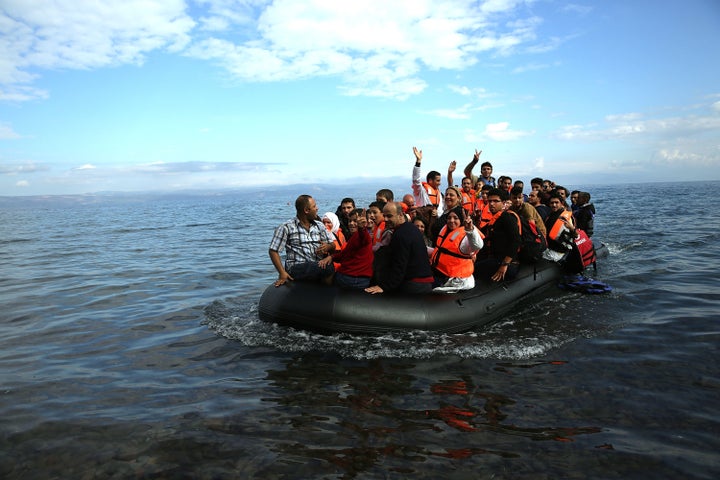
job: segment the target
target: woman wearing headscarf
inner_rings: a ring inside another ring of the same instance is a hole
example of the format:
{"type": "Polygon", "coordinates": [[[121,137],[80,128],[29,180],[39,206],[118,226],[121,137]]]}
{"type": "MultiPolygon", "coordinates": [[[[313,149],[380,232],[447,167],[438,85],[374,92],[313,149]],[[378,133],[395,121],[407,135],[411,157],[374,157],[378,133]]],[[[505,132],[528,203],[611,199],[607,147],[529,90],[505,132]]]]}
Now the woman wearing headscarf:
{"type": "Polygon", "coordinates": [[[445,213],[446,223],[442,228],[436,240],[436,245],[430,256],[431,265],[435,279],[433,292],[454,293],[458,291],[471,289],[476,285],[473,277],[475,255],[484,245],[480,232],[473,224],[472,217],[465,214],[464,208],[460,205],[445,213]]]}
{"type": "Polygon", "coordinates": [[[325,225],[328,230],[334,238],[335,248],[335,252],[340,252],[346,243],[346,239],[340,227],[340,222],[338,216],[334,213],[330,212],[326,212],[322,217],[322,221],[325,225]]]}
{"type": "Polygon", "coordinates": [[[357,209],[349,214],[348,226],[350,233],[350,237],[342,250],[334,252],[334,256],[328,257],[320,261],[321,267],[323,262],[327,263],[335,261],[335,275],[333,281],[335,285],[345,288],[362,289],[369,287],[373,271],[373,262],[372,239],[367,228],[366,212],[361,209],[357,209]]]}

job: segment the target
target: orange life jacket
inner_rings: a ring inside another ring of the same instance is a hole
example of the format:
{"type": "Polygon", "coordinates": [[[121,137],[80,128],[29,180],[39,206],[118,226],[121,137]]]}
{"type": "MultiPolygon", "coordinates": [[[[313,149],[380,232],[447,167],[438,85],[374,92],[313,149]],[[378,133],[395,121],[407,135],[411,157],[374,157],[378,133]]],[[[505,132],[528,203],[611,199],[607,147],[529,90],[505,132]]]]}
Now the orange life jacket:
{"type": "Polygon", "coordinates": [[[565,210],[560,215],[550,229],[548,233],[547,238],[551,240],[558,240],[561,233],[565,224],[562,220],[563,217],[568,220],[572,226],[574,224],[571,211],[565,210]]]}
{"type": "Polygon", "coordinates": [[[428,195],[430,203],[431,204],[437,207],[440,205],[441,198],[442,198],[439,190],[433,187],[426,182],[421,182],[426,191],[428,195]]]}
{"type": "Polygon", "coordinates": [[[383,233],[385,230],[385,221],[382,221],[382,222],[378,224],[373,228],[372,235],[372,244],[373,246],[377,243],[382,240],[383,233]]]}
{"type": "Polygon", "coordinates": [[[466,278],[472,275],[474,271],[474,264],[472,255],[466,255],[460,252],[460,245],[466,234],[464,226],[461,226],[449,232],[447,226],[443,226],[436,240],[436,247],[431,256],[431,266],[448,277],[453,277],[466,278]]]}
{"type": "Polygon", "coordinates": [[[468,193],[463,190],[461,190],[462,201],[462,205],[465,210],[468,214],[472,214],[475,209],[475,192],[476,191],[472,190],[468,193]]]}
{"type": "Polygon", "coordinates": [[[478,222],[478,228],[482,230],[485,227],[494,223],[494,215],[490,212],[489,208],[489,204],[485,204],[480,211],[480,218],[478,222]]]}

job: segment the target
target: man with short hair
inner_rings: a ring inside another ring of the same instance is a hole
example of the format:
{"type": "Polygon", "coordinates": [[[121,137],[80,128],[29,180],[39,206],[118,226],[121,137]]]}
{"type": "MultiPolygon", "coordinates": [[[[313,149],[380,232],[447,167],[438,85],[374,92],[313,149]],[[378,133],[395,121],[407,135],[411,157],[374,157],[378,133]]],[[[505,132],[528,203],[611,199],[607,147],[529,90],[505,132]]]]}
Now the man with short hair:
{"type": "MultiPolygon", "coordinates": [[[[494,177],[492,177],[493,165],[489,162],[483,162],[481,165],[481,176],[479,177],[472,174],[472,170],[479,160],[482,150],[477,150],[476,148],[473,158],[469,164],[464,168],[464,176],[471,178],[473,186],[476,186],[477,182],[481,181],[483,185],[489,185],[492,187],[496,187],[496,181],[494,177]]],[[[477,191],[482,187],[476,187],[477,191]]]]}
{"type": "Polygon", "coordinates": [[[419,207],[426,205],[434,205],[438,218],[443,212],[443,208],[442,195],[439,189],[441,182],[441,174],[436,171],[430,171],[426,177],[426,182],[421,182],[421,171],[422,151],[413,146],[413,150],[416,160],[412,175],[412,188],[416,206],[419,207]]]}
{"type": "Polygon", "coordinates": [[[276,228],[269,246],[269,255],[272,263],[278,273],[278,278],[274,284],[277,288],[291,280],[321,280],[326,283],[331,282],[334,269],[332,262],[324,268],[319,265],[319,261],[334,251],[335,245],[330,233],[322,222],[318,220],[318,208],[314,199],[309,195],[300,195],[295,202],[296,216],[276,228]],[[285,248],[286,259],[283,265],[279,252],[285,248]]]}
{"type": "Polygon", "coordinates": [[[340,204],[337,208],[335,212],[340,222],[340,227],[342,231],[346,238],[349,238],[350,232],[348,225],[350,214],[356,209],[354,198],[346,197],[341,200],[340,204]]]}
{"type": "Polygon", "coordinates": [[[478,255],[475,265],[475,277],[483,279],[489,279],[496,282],[513,279],[517,274],[519,268],[518,253],[522,243],[521,238],[518,218],[511,213],[504,210],[505,203],[508,199],[508,192],[499,188],[493,188],[488,193],[487,201],[489,210],[492,215],[490,222],[482,228],[482,232],[485,237],[485,246],[478,255]]]}
{"type": "Polygon", "coordinates": [[[540,191],[533,189],[528,195],[527,203],[534,207],[539,215],[543,221],[546,219],[550,212],[549,207],[541,202],[540,191]]]}
{"type": "Polygon", "coordinates": [[[537,230],[544,236],[546,236],[546,230],[543,219],[532,205],[524,202],[522,187],[516,187],[518,186],[512,188],[510,193],[511,209],[512,210],[530,223],[534,223],[537,230]]]}
{"type": "Polygon", "coordinates": [[[428,293],[432,291],[433,278],[427,250],[422,233],[412,223],[407,221],[400,203],[389,203],[382,209],[386,228],[394,230],[388,247],[387,263],[375,271],[375,279],[378,284],[367,288],[366,291],[373,294],[391,291],[397,291],[407,293],[428,293]]]}

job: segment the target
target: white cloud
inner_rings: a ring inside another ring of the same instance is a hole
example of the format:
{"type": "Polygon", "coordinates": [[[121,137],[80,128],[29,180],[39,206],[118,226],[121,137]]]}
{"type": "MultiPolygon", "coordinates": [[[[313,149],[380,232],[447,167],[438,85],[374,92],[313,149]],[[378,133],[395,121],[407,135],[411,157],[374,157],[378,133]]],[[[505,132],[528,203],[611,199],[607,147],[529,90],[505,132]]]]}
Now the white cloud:
{"type": "Polygon", "coordinates": [[[18,139],[22,137],[13,130],[11,126],[4,124],[0,124],[0,140],[7,140],[18,139]]]}
{"type": "Polygon", "coordinates": [[[239,81],[285,81],[320,76],[338,76],[342,81],[341,91],[348,95],[366,95],[404,99],[423,91],[427,85],[420,75],[424,69],[445,69],[462,70],[477,63],[480,55],[486,53],[507,54],[520,45],[534,41],[540,20],[535,17],[514,19],[527,0],[491,0],[479,3],[467,0],[370,0],[355,3],[312,0],[301,2],[289,0],[130,0],[109,3],[91,0],[5,0],[0,15],[0,99],[18,101],[47,97],[48,93],[32,86],[42,71],[49,69],[89,69],[125,64],[142,64],[149,53],[162,49],[218,63],[239,81]]]}
{"type": "Polygon", "coordinates": [[[15,186],[20,187],[29,187],[30,185],[31,184],[27,181],[25,180],[21,180],[17,182],[16,181],[15,186]]]}
{"type": "Polygon", "coordinates": [[[512,141],[532,134],[534,132],[515,130],[509,129],[509,122],[500,122],[486,125],[485,129],[481,136],[482,137],[497,141],[512,141]]]}
{"type": "Polygon", "coordinates": [[[75,170],[93,170],[97,168],[94,165],[90,164],[85,164],[81,166],[74,169],[75,170]]]}
{"type": "Polygon", "coordinates": [[[36,79],[38,69],[88,69],[128,63],[141,65],[147,52],[162,48],[177,52],[190,41],[189,32],[196,23],[185,13],[186,5],[183,0],[128,0],[110,3],[91,0],[5,0],[0,15],[0,50],[3,54],[0,64],[0,85],[4,85],[2,99],[21,100],[47,96],[45,92],[26,86],[36,79]]]}

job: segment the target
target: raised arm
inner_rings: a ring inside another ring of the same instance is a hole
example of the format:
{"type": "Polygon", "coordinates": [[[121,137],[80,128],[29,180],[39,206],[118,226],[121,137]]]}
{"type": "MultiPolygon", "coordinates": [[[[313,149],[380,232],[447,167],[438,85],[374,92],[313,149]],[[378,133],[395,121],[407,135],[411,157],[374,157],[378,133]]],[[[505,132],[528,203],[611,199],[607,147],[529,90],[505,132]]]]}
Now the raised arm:
{"type": "Polygon", "coordinates": [[[469,178],[472,178],[472,171],[475,165],[478,163],[482,150],[477,150],[476,148],[473,158],[469,164],[465,167],[464,171],[464,175],[469,178]]]}
{"type": "Polygon", "coordinates": [[[454,186],[453,173],[456,169],[456,161],[453,160],[449,165],[447,173],[447,178],[448,186],[454,186]]]}

